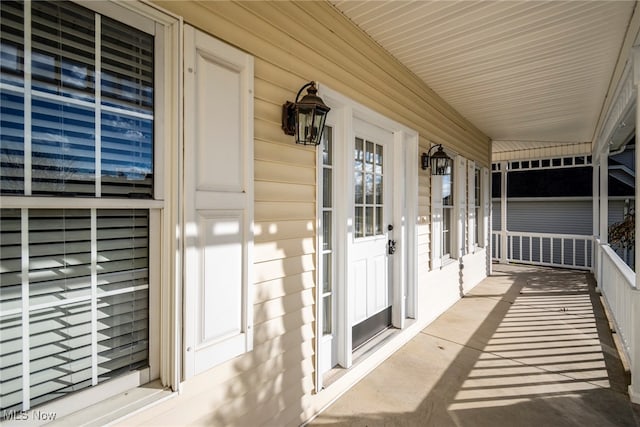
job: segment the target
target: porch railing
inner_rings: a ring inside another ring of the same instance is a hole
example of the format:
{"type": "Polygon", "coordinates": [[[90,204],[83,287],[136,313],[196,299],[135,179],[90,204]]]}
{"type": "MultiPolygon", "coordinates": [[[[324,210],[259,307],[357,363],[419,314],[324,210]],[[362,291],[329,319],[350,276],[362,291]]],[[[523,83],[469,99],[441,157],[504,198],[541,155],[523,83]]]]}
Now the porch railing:
{"type": "Polygon", "coordinates": [[[598,274],[598,284],[608,308],[612,316],[616,331],[621,341],[625,355],[631,366],[631,379],[632,383],[629,389],[629,393],[633,402],[640,403],[640,291],[636,286],[636,277],[634,271],[625,263],[621,259],[609,245],[597,244],[598,258],[600,264],[598,274]]]}
{"type": "Polygon", "coordinates": [[[528,264],[590,270],[593,264],[593,236],[565,234],[517,232],[508,231],[506,235],[506,245],[503,244],[502,231],[492,231],[492,256],[494,260],[501,260],[509,262],[516,262],[528,264]]]}

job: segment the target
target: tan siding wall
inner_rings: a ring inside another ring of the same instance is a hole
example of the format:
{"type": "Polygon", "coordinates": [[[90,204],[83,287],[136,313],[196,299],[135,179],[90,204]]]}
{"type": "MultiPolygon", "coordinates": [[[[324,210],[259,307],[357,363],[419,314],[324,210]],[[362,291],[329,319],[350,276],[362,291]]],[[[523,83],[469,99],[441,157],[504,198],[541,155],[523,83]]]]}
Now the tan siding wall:
{"type": "MultiPolygon", "coordinates": [[[[127,420],[127,424],[143,423],[157,425],[180,424],[235,425],[298,425],[309,416],[308,404],[312,398],[314,371],[314,330],[316,179],[314,148],[297,146],[280,129],[281,104],[293,99],[298,89],[308,80],[315,80],[420,133],[420,153],[427,150],[430,141],[441,143],[457,152],[486,166],[490,163],[488,138],[451,108],[423,83],[358,30],[327,2],[223,2],[157,1],[159,5],[184,18],[185,22],[255,56],[254,154],[255,158],[255,261],[254,270],[255,314],[254,350],[185,382],[183,394],[127,420]]],[[[418,271],[427,271],[429,254],[430,180],[428,171],[419,171],[418,271]]]]}
{"type": "MultiPolygon", "coordinates": [[[[430,170],[423,170],[419,167],[418,180],[418,205],[417,232],[418,236],[417,240],[418,248],[417,247],[418,259],[419,285],[422,284],[426,276],[422,273],[430,270],[431,232],[431,179],[430,170]]],[[[419,155],[429,150],[429,142],[421,138],[419,146],[419,155]]]]}

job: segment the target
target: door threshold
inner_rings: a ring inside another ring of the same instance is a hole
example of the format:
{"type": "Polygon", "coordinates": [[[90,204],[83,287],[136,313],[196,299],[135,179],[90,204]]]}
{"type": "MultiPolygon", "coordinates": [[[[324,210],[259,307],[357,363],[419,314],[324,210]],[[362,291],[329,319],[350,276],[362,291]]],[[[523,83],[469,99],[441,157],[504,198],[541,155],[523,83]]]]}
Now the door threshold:
{"type": "Polygon", "coordinates": [[[401,330],[391,326],[382,330],[372,337],[363,343],[353,351],[353,362],[355,365],[359,361],[365,358],[370,354],[377,350],[381,346],[383,345],[394,336],[398,332],[401,330]]]}
{"type": "Polygon", "coordinates": [[[340,366],[336,366],[325,373],[323,377],[323,389],[329,386],[335,382],[361,362],[389,341],[402,330],[391,326],[376,334],[353,351],[353,363],[351,368],[347,369],[340,366]]]}

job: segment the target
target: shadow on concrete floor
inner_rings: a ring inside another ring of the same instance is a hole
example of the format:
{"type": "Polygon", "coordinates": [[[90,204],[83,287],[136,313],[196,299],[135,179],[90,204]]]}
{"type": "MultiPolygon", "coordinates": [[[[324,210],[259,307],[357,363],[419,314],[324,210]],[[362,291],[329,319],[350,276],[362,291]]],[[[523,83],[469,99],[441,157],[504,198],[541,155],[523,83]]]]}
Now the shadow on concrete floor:
{"type": "Polygon", "coordinates": [[[609,326],[591,275],[585,272],[526,266],[500,265],[495,267],[495,275],[484,281],[316,418],[310,425],[335,426],[584,426],[640,426],[640,406],[631,404],[626,392],[629,379],[618,357],[609,326]]]}

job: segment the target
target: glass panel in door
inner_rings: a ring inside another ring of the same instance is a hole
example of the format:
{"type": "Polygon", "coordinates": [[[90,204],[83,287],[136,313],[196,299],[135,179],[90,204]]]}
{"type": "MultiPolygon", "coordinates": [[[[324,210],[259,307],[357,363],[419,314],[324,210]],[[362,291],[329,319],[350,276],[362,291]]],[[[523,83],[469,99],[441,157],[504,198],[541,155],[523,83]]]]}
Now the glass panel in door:
{"type": "Polygon", "coordinates": [[[356,137],[354,155],[354,232],[356,238],[385,235],[383,225],[383,159],[384,147],[377,143],[356,137]]]}

